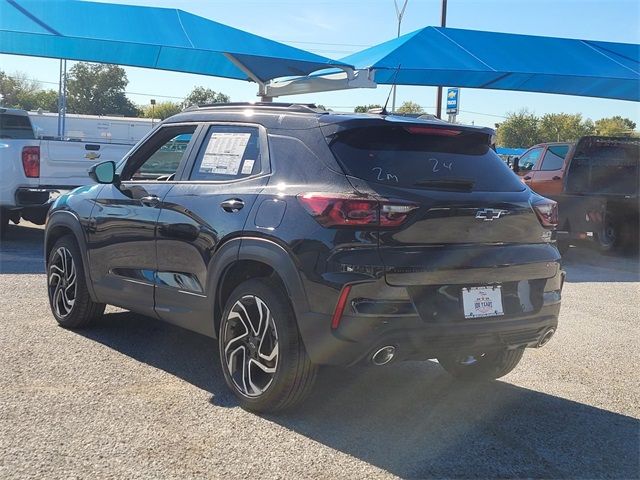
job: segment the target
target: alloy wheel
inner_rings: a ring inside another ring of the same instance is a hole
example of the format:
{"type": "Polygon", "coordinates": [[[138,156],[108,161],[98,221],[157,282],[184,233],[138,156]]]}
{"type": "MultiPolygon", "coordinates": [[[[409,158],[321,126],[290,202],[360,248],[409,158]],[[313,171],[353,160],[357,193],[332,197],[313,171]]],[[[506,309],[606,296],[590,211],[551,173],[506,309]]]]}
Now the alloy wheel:
{"type": "Polygon", "coordinates": [[[276,325],[269,309],[265,302],[255,295],[245,295],[237,301],[229,311],[222,330],[221,346],[223,350],[223,362],[230,378],[239,393],[247,397],[257,397],[263,394],[272,383],[277,369],[279,356],[278,335],[276,325]]]}
{"type": "Polygon", "coordinates": [[[75,303],[77,292],[77,273],[75,263],[69,250],[65,247],[59,247],[53,255],[49,266],[48,277],[48,285],[51,304],[56,314],[60,318],[66,318],[71,312],[75,303]]]}

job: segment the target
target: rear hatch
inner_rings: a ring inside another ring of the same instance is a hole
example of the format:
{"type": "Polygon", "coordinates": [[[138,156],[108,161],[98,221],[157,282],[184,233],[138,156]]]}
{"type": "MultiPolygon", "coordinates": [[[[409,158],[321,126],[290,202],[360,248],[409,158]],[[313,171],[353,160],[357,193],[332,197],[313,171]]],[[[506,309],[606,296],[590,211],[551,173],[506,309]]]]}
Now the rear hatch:
{"type": "Polygon", "coordinates": [[[519,280],[551,278],[558,273],[558,252],[551,244],[551,230],[542,226],[532,202],[549,202],[530,191],[495,153],[490,147],[491,130],[441,124],[380,121],[369,125],[325,128],[331,150],[357,191],[411,206],[412,210],[402,225],[378,229],[379,252],[386,271],[386,281],[392,285],[482,285],[511,282],[510,288],[517,290],[519,280]]]}

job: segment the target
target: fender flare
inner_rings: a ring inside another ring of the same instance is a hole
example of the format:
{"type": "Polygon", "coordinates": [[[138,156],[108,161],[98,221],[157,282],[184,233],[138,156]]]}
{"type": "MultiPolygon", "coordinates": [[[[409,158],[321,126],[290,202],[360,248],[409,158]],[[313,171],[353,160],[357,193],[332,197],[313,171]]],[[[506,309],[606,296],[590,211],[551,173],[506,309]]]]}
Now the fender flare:
{"type": "Polygon", "coordinates": [[[281,245],[271,240],[258,237],[237,237],[226,242],[220,249],[210,263],[211,267],[209,274],[210,282],[209,296],[213,301],[214,306],[218,303],[218,297],[220,286],[223,281],[228,270],[236,261],[251,260],[266,264],[272,268],[281,278],[296,314],[308,312],[309,307],[304,288],[299,272],[289,252],[281,245]]]}
{"type": "Polygon", "coordinates": [[[82,259],[84,274],[88,291],[93,301],[97,302],[99,300],[96,297],[91,277],[89,271],[89,261],[87,253],[87,241],[79,219],[73,212],[66,210],[58,210],[51,213],[47,221],[43,246],[45,265],[48,261],[48,246],[50,242],[50,234],[59,226],[71,231],[78,245],[82,259]]]}

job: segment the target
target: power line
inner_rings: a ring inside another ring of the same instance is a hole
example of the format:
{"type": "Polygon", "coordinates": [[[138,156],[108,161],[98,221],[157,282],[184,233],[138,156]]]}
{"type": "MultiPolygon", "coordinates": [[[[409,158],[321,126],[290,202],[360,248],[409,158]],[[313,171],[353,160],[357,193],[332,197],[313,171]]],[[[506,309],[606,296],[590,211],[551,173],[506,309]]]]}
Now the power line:
{"type": "MultiPolygon", "coordinates": [[[[167,95],[146,93],[129,91],[125,91],[124,93],[130,95],[135,95],[156,98],[162,98],[178,100],[183,100],[187,98],[184,96],[173,96],[167,95]]],[[[58,85],[58,82],[46,81],[33,78],[16,77],[16,76],[7,75],[7,77],[16,80],[22,80],[22,79],[43,84],[52,85],[58,85]]],[[[461,113],[465,113],[491,117],[506,119],[507,117],[503,115],[494,114],[465,110],[460,110],[461,113]]],[[[331,108],[354,109],[357,105],[326,105],[326,107],[331,108]]],[[[435,109],[435,106],[429,106],[421,105],[419,106],[425,110],[435,109]]]]}

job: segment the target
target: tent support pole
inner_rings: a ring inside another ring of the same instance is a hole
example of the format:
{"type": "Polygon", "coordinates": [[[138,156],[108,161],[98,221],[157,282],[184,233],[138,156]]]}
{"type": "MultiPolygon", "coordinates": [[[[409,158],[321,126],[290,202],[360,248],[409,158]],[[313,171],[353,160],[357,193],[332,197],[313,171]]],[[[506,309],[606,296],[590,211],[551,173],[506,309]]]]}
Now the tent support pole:
{"type": "Polygon", "coordinates": [[[261,98],[261,102],[266,102],[268,103],[273,101],[273,97],[266,95],[266,84],[256,76],[253,72],[234,56],[228,53],[224,53],[224,56],[230,61],[253,81],[257,83],[259,87],[258,94],[261,98]]]}
{"type": "MultiPolygon", "coordinates": [[[[436,117],[440,119],[442,118],[442,86],[437,86],[436,105],[436,117]]],[[[447,0],[442,0],[441,13],[441,27],[446,27],[447,4],[447,0]]]]}
{"type": "Polygon", "coordinates": [[[66,81],[67,77],[66,72],[67,70],[66,59],[60,59],[59,80],[58,105],[58,138],[61,139],[65,136],[66,110],[66,81]]]}

